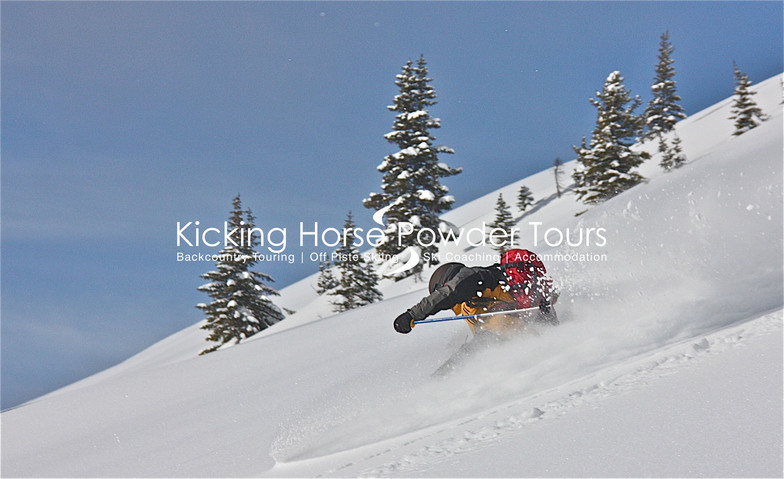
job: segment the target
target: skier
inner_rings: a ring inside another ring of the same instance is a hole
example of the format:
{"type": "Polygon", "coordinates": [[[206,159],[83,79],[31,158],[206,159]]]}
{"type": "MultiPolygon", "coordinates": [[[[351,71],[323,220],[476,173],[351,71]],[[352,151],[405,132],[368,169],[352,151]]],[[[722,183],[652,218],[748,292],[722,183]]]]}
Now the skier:
{"type": "Polygon", "coordinates": [[[539,307],[538,311],[523,313],[526,317],[521,317],[514,313],[489,315],[478,318],[466,318],[467,322],[474,336],[490,334],[493,338],[506,337],[525,328],[527,321],[559,324],[553,305],[558,297],[552,290],[552,280],[546,276],[546,270],[540,259],[532,252],[522,249],[512,249],[502,254],[501,263],[485,267],[468,267],[461,263],[447,263],[436,269],[429,281],[429,295],[394,320],[395,331],[406,334],[412,330],[415,320],[421,320],[442,310],[452,309],[456,315],[467,316],[491,312],[500,312],[539,307]]]}

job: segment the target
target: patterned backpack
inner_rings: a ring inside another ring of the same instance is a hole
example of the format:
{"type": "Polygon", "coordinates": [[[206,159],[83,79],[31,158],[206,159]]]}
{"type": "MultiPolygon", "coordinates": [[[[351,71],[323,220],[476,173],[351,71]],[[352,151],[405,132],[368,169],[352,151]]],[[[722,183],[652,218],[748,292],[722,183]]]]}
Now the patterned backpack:
{"type": "Polygon", "coordinates": [[[523,249],[513,249],[504,253],[501,258],[500,267],[504,274],[511,293],[515,299],[517,308],[522,309],[540,306],[543,301],[548,305],[555,302],[552,297],[552,281],[547,275],[546,269],[540,258],[533,252],[523,249]]]}

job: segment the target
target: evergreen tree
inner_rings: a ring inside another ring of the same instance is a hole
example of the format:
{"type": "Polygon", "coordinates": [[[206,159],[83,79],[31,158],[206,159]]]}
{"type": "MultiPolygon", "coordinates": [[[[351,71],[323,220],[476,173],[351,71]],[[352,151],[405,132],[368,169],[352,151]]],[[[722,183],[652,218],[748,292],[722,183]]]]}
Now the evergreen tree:
{"type": "Polygon", "coordinates": [[[233,199],[233,209],[227,223],[227,240],[216,261],[216,269],[200,276],[210,282],[198,287],[200,291],[206,292],[213,300],[210,304],[198,304],[197,308],[203,310],[207,316],[206,323],[200,328],[211,332],[205,340],[219,343],[199,354],[209,353],[232,341],[237,343],[278,322],[284,317],[279,308],[272,303],[268,296],[278,295],[277,291],[264,283],[273,281],[269,275],[249,270],[256,263],[259,253],[254,250],[259,243],[259,239],[253,232],[255,219],[250,211],[242,209],[240,195],[233,199]]]}
{"type": "Polygon", "coordinates": [[[653,96],[644,113],[647,131],[646,138],[651,138],[662,134],[671,131],[679,120],[686,118],[683,108],[678,103],[682,100],[677,94],[677,88],[674,80],[675,72],[671,56],[674,50],[673,46],[669,41],[668,31],[661,36],[657,67],[656,65],[654,82],[651,88],[653,96]]]}
{"type": "Polygon", "coordinates": [[[332,264],[328,261],[319,263],[319,273],[316,290],[317,294],[322,295],[335,289],[339,284],[338,280],[334,277],[332,264]]]}
{"type": "Polygon", "coordinates": [[[561,177],[563,173],[561,170],[562,165],[562,161],[558,156],[554,161],[554,173],[556,189],[557,197],[560,198],[562,193],[562,187],[560,181],[561,181],[561,177]]]}
{"type": "MultiPolygon", "coordinates": [[[[400,93],[388,109],[397,113],[392,130],[384,136],[387,140],[398,147],[398,151],[385,157],[377,169],[383,174],[382,193],[373,193],[363,202],[364,206],[378,210],[387,208],[385,215],[387,219],[386,240],[376,248],[379,253],[390,256],[395,255],[410,247],[421,253],[429,253],[429,265],[437,264],[437,247],[427,231],[437,231],[439,227],[439,214],[450,209],[454,198],[448,194],[448,188],[440,183],[440,179],[460,173],[461,168],[453,168],[439,160],[439,153],[454,153],[449,147],[433,145],[435,138],[430,132],[440,127],[440,120],[430,116],[428,108],[436,104],[435,90],[431,86],[425,59],[422,55],[415,66],[409,59],[395,81],[400,93]],[[410,235],[397,235],[402,223],[413,224],[413,231],[410,235]],[[418,242],[418,233],[424,229],[423,233],[418,242]],[[398,236],[402,239],[399,244],[398,236]]],[[[413,269],[404,275],[420,274],[423,266],[421,262],[413,269]]]]}
{"type": "Polygon", "coordinates": [[[365,260],[354,244],[355,240],[355,224],[351,213],[349,212],[343,229],[344,233],[342,238],[341,245],[335,252],[336,266],[340,273],[340,277],[335,288],[327,293],[339,298],[333,302],[335,313],[349,310],[381,300],[384,295],[377,289],[378,277],[372,267],[365,260]]]}
{"type": "Polygon", "coordinates": [[[580,199],[587,204],[599,203],[617,195],[641,182],[644,178],[633,170],[650,156],[645,152],[638,152],[631,150],[642,130],[643,119],[633,113],[640,104],[639,97],[632,98],[630,93],[623,84],[623,78],[617,70],[610,74],[606,80],[602,92],[597,92],[598,100],[590,99],[591,103],[597,108],[597,122],[588,147],[584,137],[580,147],[574,147],[579,165],[572,174],[576,182],[575,192],[580,199]]]}
{"type": "Polygon", "coordinates": [[[512,229],[516,226],[509,207],[503,198],[502,194],[499,194],[496,205],[496,216],[494,220],[489,226],[491,229],[491,242],[493,249],[501,253],[511,247],[512,229]],[[492,230],[503,230],[506,235],[494,235],[492,230]],[[493,235],[497,238],[492,239],[493,235]]]}
{"type": "Polygon", "coordinates": [[[672,145],[668,145],[665,135],[660,135],[658,151],[663,154],[659,165],[667,172],[680,167],[685,163],[686,159],[685,155],[682,153],[682,149],[680,145],[681,141],[677,135],[673,135],[672,145]]]}
{"type": "Polygon", "coordinates": [[[749,89],[752,83],[749,79],[747,75],[739,70],[736,63],[733,61],[733,66],[736,86],[734,92],[734,101],[730,119],[734,120],[735,132],[733,133],[736,137],[758,126],[762,121],[766,121],[768,118],[757,105],[753,98],[756,92],[749,89]]]}
{"type": "Polygon", "coordinates": [[[517,202],[517,206],[521,213],[525,212],[528,208],[530,206],[534,203],[534,199],[529,188],[523,185],[520,189],[518,193],[517,202]]]}

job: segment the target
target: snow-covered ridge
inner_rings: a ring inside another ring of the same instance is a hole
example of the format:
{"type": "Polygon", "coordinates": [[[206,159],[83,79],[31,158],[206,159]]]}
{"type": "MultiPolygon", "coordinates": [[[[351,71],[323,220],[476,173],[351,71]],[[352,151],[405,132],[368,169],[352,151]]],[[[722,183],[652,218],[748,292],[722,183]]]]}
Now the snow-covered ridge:
{"type": "MultiPolygon", "coordinates": [[[[467,337],[467,327],[457,322],[418,326],[407,336],[393,332],[391,320],[419,299],[426,285],[409,280],[382,283],[385,301],[337,315],[311,288],[315,275],[283,289],[277,303],[298,312],[240,345],[198,358],[205,336],[196,324],[158,343],[120,365],[2,415],[2,473],[6,476],[212,476],[405,476],[734,476],[781,477],[782,471],[782,115],[781,75],[755,85],[757,102],[771,119],[745,134],[734,138],[729,99],[681,121],[676,128],[689,163],[668,174],[660,170],[656,153],[640,170],[649,181],[590,209],[567,194],[557,198],[552,168],[516,182],[448,212],[443,219],[465,229],[491,222],[498,193],[510,201],[524,183],[539,202],[517,220],[529,248],[554,258],[546,265],[563,292],[557,309],[563,325],[480,354],[464,369],[438,382],[429,376],[467,337]],[[548,229],[575,232],[604,228],[606,245],[573,240],[574,247],[545,236],[548,229]],[[596,257],[596,261],[572,261],[571,257],[596,257]]],[[[443,247],[442,255],[484,257],[494,254],[489,247],[464,245],[443,247]]],[[[564,164],[564,180],[575,165],[564,164]]]]}

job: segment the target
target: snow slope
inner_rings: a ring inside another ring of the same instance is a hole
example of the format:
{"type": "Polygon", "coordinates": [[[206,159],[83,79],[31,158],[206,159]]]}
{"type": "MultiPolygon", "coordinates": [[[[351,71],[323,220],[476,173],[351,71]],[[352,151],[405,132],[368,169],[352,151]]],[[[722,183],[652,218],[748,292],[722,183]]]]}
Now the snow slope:
{"type": "MultiPolygon", "coordinates": [[[[728,99],[685,120],[677,126],[689,164],[671,173],[661,174],[656,156],[642,168],[649,181],[601,205],[586,209],[569,193],[557,199],[551,169],[516,182],[450,212],[443,219],[467,230],[491,221],[498,192],[510,202],[524,183],[540,201],[518,221],[524,245],[543,255],[561,254],[546,261],[563,294],[557,308],[563,324],[477,354],[470,365],[441,380],[429,376],[467,337],[467,326],[454,322],[418,325],[410,335],[395,334],[390,321],[421,298],[425,285],[409,280],[381,284],[386,300],[336,316],[325,300],[312,293],[313,276],[284,289],[279,303],[298,312],[246,342],[204,357],[195,356],[205,345],[197,324],[160,342],[118,366],[2,414],[2,476],[83,477],[372,476],[477,477],[482,476],[706,476],[782,477],[782,142],[781,75],[757,85],[757,102],[772,119],[746,134],[733,138],[728,99]],[[577,235],[603,227],[606,244],[577,235]],[[556,241],[569,228],[573,246],[556,241]]],[[[443,247],[443,257],[481,264],[493,254],[489,247],[463,244],[443,247]]]]}

